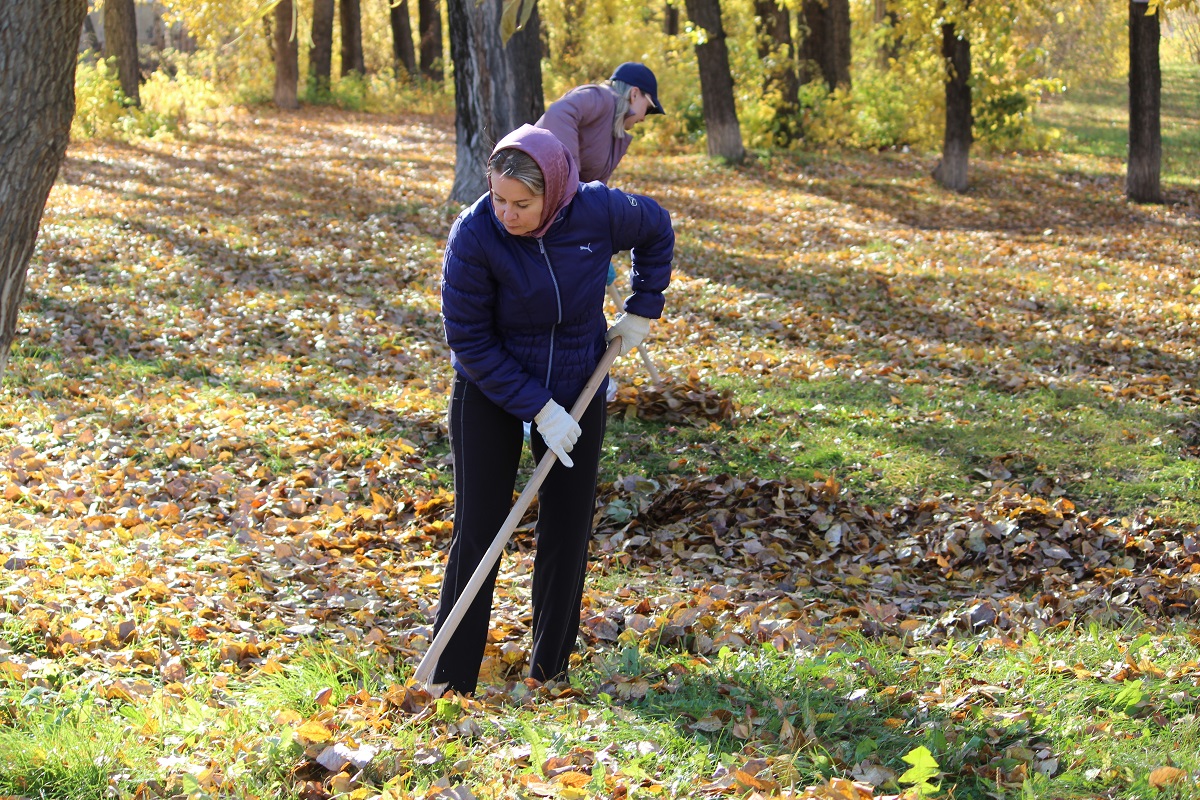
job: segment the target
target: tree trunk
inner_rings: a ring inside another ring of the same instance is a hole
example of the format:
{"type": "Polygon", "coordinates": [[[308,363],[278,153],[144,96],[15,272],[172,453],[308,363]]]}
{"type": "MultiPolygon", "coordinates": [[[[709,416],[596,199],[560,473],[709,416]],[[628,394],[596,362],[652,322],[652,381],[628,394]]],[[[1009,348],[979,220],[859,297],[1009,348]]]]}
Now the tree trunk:
{"type": "Polygon", "coordinates": [[[167,39],[166,26],[163,16],[164,9],[157,3],[153,3],[150,7],[150,12],[152,17],[151,24],[151,29],[150,46],[154,52],[160,54],[167,46],[167,39]]]}
{"type": "Polygon", "coordinates": [[[418,21],[420,37],[419,52],[421,73],[428,79],[439,82],[444,81],[444,73],[442,61],[443,48],[442,20],[439,0],[418,0],[418,21]]]}
{"type": "Polygon", "coordinates": [[[298,54],[298,37],[295,27],[293,0],[279,0],[273,11],[274,19],[274,43],[273,54],[275,70],[274,101],[278,108],[286,110],[298,109],[298,81],[299,77],[298,54]]]}
{"type": "Polygon", "coordinates": [[[36,3],[0,2],[0,126],[0,262],[0,380],[6,370],[11,346],[16,334],[18,313],[22,302],[29,259],[33,253],[43,210],[68,144],[71,120],[75,109],[74,78],[79,39],[87,7],[86,0],[46,0],[36,3]]]}
{"type": "Polygon", "coordinates": [[[540,64],[540,23],[536,11],[522,30],[512,36],[506,46],[502,45],[500,27],[502,2],[477,4],[476,0],[448,0],[451,57],[454,67],[456,118],[456,155],[455,178],[449,199],[462,203],[473,202],[486,191],[485,164],[496,141],[519,125],[536,121],[544,111],[540,64]]]}
{"type": "Polygon", "coordinates": [[[309,54],[309,86],[306,91],[310,99],[322,99],[328,95],[331,83],[334,18],[336,10],[335,0],[313,0],[312,43],[309,54]]]}
{"type": "Polygon", "coordinates": [[[506,56],[511,68],[510,80],[513,106],[507,132],[526,123],[534,123],[543,115],[545,108],[541,67],[543,47],[538,6],[535,5],[524,27],[512,36],[506,48],[506,56]]]}
{"type": "Polygon", "coordinates": [[[693,22],[705,31],[706,42],[696,45],[703,109],[707,138],[707,150],[710,156],[722,158],[731,163],[740,163],[746,158],[738,120],[728,53],[719,0],[686,0],[686,12],[693,22]]]}
{"type": "Polygon", "coordinates": [[[886,71],[891,68],[891,63],[899,58],[901,42],[896,32],[899,22],[899,14],[895,8],[889,8],[889,0],[875,0],[875,11],[874,20],[877,26],[887,26],[889,33],[880,43],[879,50],[877,54],[877,62],[880,69],[886,71]]]}
{"type": "Polygon", "coordinates": [[[393,37],[393,52],[395,69],[398,79],[402,71],[406,77],[411,78],[416,75],[416,53],[414,48],[411,21],[409,13],[408,0],[400,0],[396,4],[390,6],[390,20],[393,37]]]}
{"type": "Polygon", "coordinates": [[[362,43],[361,10],[360,0],[339,0],[340,8],[341,38],[341,76],[344,77],[351,72],[357,72],[360,76],[366,73],[362,43]]]}
{"type": "Polygon", "coordinates": [[[136,18],[134,0],[105,0],[103,7],[103,18],[105,38],[104,49],[104,57],[114,59],[121,89],[130,104],[140,106],[139,85],[139,69],[136,18]]]}
{"type": "Polygon", "coordinates": [[[791,31],[790,11],[775,0],[756,0],[754,5],[758,28],[757,37],[757,47],[758,55],[764,66],[764,95],[771,100],[774,107],[774,126],[773,137],[777,145],[785,147],[802,134],[800,122],[798,98],[799,80],[791,31]]]}
{"type": "Polygon", "coordinates": [[[829,10],[830,37],[833,44],[829,65],[826,75],[827,83],[832,76],[836,86],[850,88],[852,84],[851,69],[851,21],[849,0],[828,0],[829,10]]]}
{"type": "Polygon", "coordinates": [[[557,63],[566,64],[568,70],[578,68],[585,49],[580,40],[579,35],[583,29],[583,22],[586,10],[586,0],[562,0],[562,7],[563,22],[562,26],[560,51],[556,54],[550,54],[550,58],[557,63]]]}
{"type": "Polygon", "coordinates": [[[1159,50],[1160,38],[1160,20],[1158,15],[1146,15],[1147,3],[1135,0],[1130,3],[1129,42],[1130,63],[1129,86],[1129,142],[1126,185],[1126,196],[1132,201],[1146,203],[1159,203],[1163,201],[1161,190],[1161,76],[1159,50]]]}
{"type": "Polygon", "coordinates": [[[668,36],[677,36],[679,33],[679,7],[671,0],[667,0],[664,7],[663,29],[663,33],[668,36]]]}
{"type": "Polygon", "coordinates": [[[85,16],[83,26],[83,33],[81,39],[81,47],[94,53],[101,53],[102,50],[100,42],[90,16],[85,16]]]}
{"type": "MultiPolygon", "coordinates": [[[[849,0],[804,0],[802,8],[807,33],[800,48],[800,59],[803,64],[815,66],[831,91],[841,86],[849,88],[851,84],[850,18],[849,0]]],[[[816,78],[810,66],[803,68],[801,80],[806,84],[816,78]]]]}
{"type": "Polygon", "coordinates": [[[943,151],[941,160],[934,171],[933,176],[943,187],[963,193],[968,187],[968,164],[969,152],[973,139],[972,130],[973,120],[972,115],[970,44],[967,38],[959,36],[953,23],[942,24],[943,43],[942,50],[947,72],[945,86],[946,114],[943,151]]]}

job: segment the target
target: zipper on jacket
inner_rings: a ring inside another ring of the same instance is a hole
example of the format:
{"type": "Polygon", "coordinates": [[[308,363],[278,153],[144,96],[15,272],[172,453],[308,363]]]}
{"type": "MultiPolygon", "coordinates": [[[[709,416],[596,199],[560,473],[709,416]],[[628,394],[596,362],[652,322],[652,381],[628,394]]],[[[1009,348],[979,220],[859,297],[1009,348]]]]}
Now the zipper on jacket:
{"type": "Polygon", "coordinates": [[[550,339],[550,347],[545,384],[545,388],[550,388],[552,369],[555,352],[555,339],[557,326],[562,320],[562,307],[560,290],[553,267],[546,251],[542,238],[537,238],[539,249],[547,266],[549,275],[555,290],[557,309],[557,321],[551,330],[550,339]]]}

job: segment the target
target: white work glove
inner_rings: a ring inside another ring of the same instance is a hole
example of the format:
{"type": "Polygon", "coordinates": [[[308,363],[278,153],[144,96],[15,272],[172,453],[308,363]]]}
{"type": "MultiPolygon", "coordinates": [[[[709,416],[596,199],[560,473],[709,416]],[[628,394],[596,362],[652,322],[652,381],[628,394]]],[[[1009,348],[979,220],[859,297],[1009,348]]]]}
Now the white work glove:
{"type": "Polygon", "coordinates": [[[573,461],[566,455],[571,450],[581,434],[581,427],[560,404],[550,399],[535,417],[539,432],[548,447],[567,468],[573,467],[573,461]]]}
{"type": "Polygon", "coordinates": [[[620,336],[622,340],[620,355],[628,354],[641,343],[648,333],[650,328],[651,319],[624,312],[607,332],[605,340],[610,342],[615,336],[620,336]]]}

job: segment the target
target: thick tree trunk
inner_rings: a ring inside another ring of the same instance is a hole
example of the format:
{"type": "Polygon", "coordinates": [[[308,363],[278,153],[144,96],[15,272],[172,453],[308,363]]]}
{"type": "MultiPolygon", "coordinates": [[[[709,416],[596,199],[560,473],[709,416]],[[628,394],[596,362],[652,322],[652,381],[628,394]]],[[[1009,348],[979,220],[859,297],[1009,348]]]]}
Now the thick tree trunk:
{"type": "Polygon", "coordinates": [[[512,36],[506,46],[501,43],[500,25],[502,2],[477,4],[475,0],[448,0],[451,57],[454,67],[456,115],[456,156],[455,179],[449,199],[462,203],[472,202],[486,191],[486,161],[495,142],[519,125],[536,121],[544,111],[541,71],[540,22],[536,11],[522,30],[512,36]]]}
{"type": "MultiPolygon", "coordinates": [[[[801,63],[815,65],[831,91],[840,86],[850,88],[851,45],[849,0],[804,0],[802,8],[807,32],[800,49],[801,63]]],[[[815,79],[810,68],[805,68],[802,75],[802,82],[808,83],[815,79]]]]}
{"type": "Polygon", "coordinates": [[[1146,2],[1130,2],[1129,43],[1130,63],[1129,86],[1129,142],[1126,185],[1126,196],[1135,202],[1162,203],[1161,182],[1161,74],[1159,53],[1160,33],[1160,20],[1158,15],[1148,16],[1146,2]]]}
{"type": "Polygon", "coordinates": [[[115,59],[120,86],[129,103],[140,106],[139,85],[139,69],[136,18],[134,0],[105,0],[103,7],[103,17],[105,38],[104,49],[104,57],[115,59]]]}
{"type": "Polygon", "coordinates": [[[298,108],[298,81],[299,77],[298,54],[298,38],[295,25],[293,0],[279,0],[273,11],[274,19],[274,43],[273,54],[275,70],[274,101],[277,107],[281,109],[290,110],[298,108]]]}
{"type": "Polygon", "coordinates": [[[360,0],[339,0],[340,10],[341,36],[341,76],[344,77],[351,72],[357,72],[360,76],[366,73],[362,43],[361,10],[360,0]]]}
{"type": "Polygon", "coordinates": [[[719,0],[686,0],[686,11],[691,20],[706,32],[706,41],[696,47],[701,86],[701,93],[707,138],[707,150],[710,156],[722,158],[732,163],[740,163],[746,157],[737,114],[725,32],[723,27],[719,0]]]}
{"type": "Polygon", "coordinates": [[[425,78],[439,82],[444,81],[442,20],[439,0],[418,0],[418,22],[420,38],[419,51],[420,71],[425,78]]]}
{"type": "Polygon", "coordinates": [[[791,31],[790,11],[776,0],[756,0],[754,7],[758,26],[757,43],[758,55],[764,66],[764,95],[772,99],[775,114],[774,139],[777,145],[786,146],[802,135],[798,101],[799,79],[791,31]]]}
{"type": "Polygon", "coordinates": [[[972,95],[969,81],[971,72],[970,43],[967,38],[959,36],[954,25],[949,23],[942,25],[943,41],[942,52],[945,60],[947,75],[945,84],[946,116],[942,158],[932,174],[943,187],[963,193],[968,187],[968,168],[969,152],[973,139],[972,95]]]}
{"type": "Polygon", "coordinates": [[[400,0],[396,4],[390,6],[390,20],[393,37],[393,52],[395,69],[398,78],[402,71],[406,77],[411,78],[415,76],[417,67],[411,22],[409,11],[408,0],[400,0]]]}
{"type": "Polygon", "coordinates": [[[329,93],[331,83],[334,21],[336,11],[335,0],[313,0],[312,42],[309,53],[309,78],[310,84],[306,91],[309,97],[320,99],[329,93]]]}
{"type": "Polygon", "coordinates": [[[29,259],[33,253],[43,210],[68,144],[71,120],[75,109],[74,78],[79,37],[87,10],[87,0],[46,0],[36,3],[0,2],[0,242],[4,242],[0,252],[0,379],[5,372],[22,302],[29,259]]]}

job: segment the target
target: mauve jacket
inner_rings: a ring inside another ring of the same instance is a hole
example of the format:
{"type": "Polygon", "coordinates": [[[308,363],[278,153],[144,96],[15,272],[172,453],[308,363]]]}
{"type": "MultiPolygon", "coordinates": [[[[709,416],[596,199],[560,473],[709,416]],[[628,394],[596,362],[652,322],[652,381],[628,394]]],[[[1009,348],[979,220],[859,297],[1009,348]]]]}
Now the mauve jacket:
{"type": "Polygon", "coordinates": [[[614,118],[618,97],[614,90],[605,85],[585,85],[573,89],[551,104],[535,126],[550,130],[567,146],[579,167],[580,179],[585,182],[596,180],[606,183],[628,149],[633,137],[628,134],[618,138],[613,136],[614,118]]]}
{"type": "MultiPolygon", "coordinates": [[[[668,212],[653,200],[593,183],[580,184],[541,237],[511,235],[495,216],[489,192],[460,214],[450,231],[444,256],[441,290],[445,330],[454,369],[476,385],[495,403],[521,420],[532,420],[551,397],[569,411],[605,351],[607,323],[603,309],[609,260],[615,252],[632,250],[632,295],[625,300],[625,311],[652,319],[661,317],[673,258],[674,234],[668,212]]],[[[514,146],[531,154],[547,175],[562,174],[568,154],[551,134],[524,125],[525,140],[543,144],[514,146]],[[553,147],[544,149],[543,135],[554,141],[553,147]]],[[[513,133],[496,146],[512,146],[513,133]]]]}

